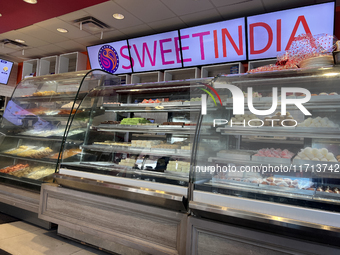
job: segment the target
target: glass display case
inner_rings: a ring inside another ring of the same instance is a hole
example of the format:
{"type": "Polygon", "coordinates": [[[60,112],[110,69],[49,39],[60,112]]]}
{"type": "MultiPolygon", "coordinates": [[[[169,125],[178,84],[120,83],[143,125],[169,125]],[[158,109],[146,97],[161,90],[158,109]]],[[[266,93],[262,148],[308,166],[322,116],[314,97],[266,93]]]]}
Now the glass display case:
{"type": "MultiPolygon", "coordinates": [[[[69,118],[75,113],[76,109],[86,93],[96,86],[103,84],[119,84],[119,78],[101,71],[81,71],[54,75],[49,75],[24,79],[18,84],[5,110],[1,125],[1,131],[0,142],[1,146],[0,157],[0,181],[6,183],[17,184],[21,187],[29,188],[39,190],[42,182],[51,180],[51,176],[55,171],[57,166],[57,162],[62,145],[64,134],[69,122],[69,118]]],[[[81,143],[78,139],[79,135],[85,132],[86,122],[84,127],[75,129],[71,128],[68,133],[69,140],[72,137],[74,144],[81,143]]],[[[69,156],[75,156],[81,151],[78,149],[71,152],[65,152],[69,156]]]]}
{"type": "MultiPolygon", "coordinates": [[[[87,116],[87,130],[81,134],[84,143],[80,146],[71,143],[72,137],[66,136],[64,151],[81,149],[80,157],[66,158],[63,153],[59,174],[55,181],[67,187],[79,187],[75,180],[81,181],[86,179],[104,182],[106,188],[112,183],[119,184],[119,187],[113,185],[111,190],[107,191],[109,195],[129,199],[140,201],[145,199],[145,195],[150,195],[151,199],[143,202],[155,205],[176,208],[169,202],[156,201],[156,198],[177,201],[181,210],[185,210],[184,203],[187,197],[188,189],[192,143],[200,110],[200,98],[201,90],[197,89],[197,96],[193,95],[193,86],[202,87],[201,83],[211,83],[211,78],[205,79],[174,81],[155,83],[115,86],[114,89],[106,86],[98,87],[93,90],[84,98],[72,120],[70,129],[78,129],[77,124],[83,117],[84,110],[89,109],[87,116]],[[126,189],[127,194],[117,194],[126,189]],[[74,180],[71,176],[79,178],[74,180]],[[140,199],[135,197],[140,195],[140,199]]],[[[99,193],[104,192],[104,187],[83,188],[87,191],[91,190],[99,193]]]]}
{"type": "Polygon", "coordinates": [[[196,131],[198,135],[194,150],[198,155],[193,159],[192,176],[193,189],[191,195],[190,208],[198,215],[206,215],[207,211],[220,215],[241,215],[247,219],[254,218],[270,221],[289,223],[324,228],[340,227],[337,217],[340,210],[340,162],[340,116],[339,91],[340,68],[337,66],[314,69],[301,69],[252,74],[220,76],[213,81],[213,88],[216,93],[210,92],[215,97],[219,96],[222,101],[215,106],[207,106],[206,114],[202,113],[199,127],[210,126],[211,137],[200,136],[200,130],[196,131]]]}

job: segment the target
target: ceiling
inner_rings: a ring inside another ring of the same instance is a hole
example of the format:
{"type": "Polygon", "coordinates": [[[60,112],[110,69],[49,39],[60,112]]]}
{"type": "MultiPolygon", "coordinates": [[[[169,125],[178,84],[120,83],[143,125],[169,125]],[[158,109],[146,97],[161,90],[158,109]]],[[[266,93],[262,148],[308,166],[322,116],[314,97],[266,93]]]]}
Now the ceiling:
{"type": "Polygon", "coordinates": [[[12,48],[0,44],[0,57],[11,61],[20,62],[29,59],[55,55],[76,51],[86,51],[86,46],[114,41],[192,26],[250,15],[296,7],[317,3],[328,2],[328,0],[113,0],[109,1],[101,0],[38,0],[37,4],[31,5],[20,0],[2,1],[0,13],[0,41],[4,39],[19,39],[24,40],[27,46],[24,51],[24,56],[21,48],[12,48]],[[100,32],[92,32],[80,29],[79,25],[74,23],[73,21],[87,16],[91,16],[107,24],[110,28],[104,30],[102,40],[100,32]],[[126,17],[122,20],[116,20],[111,16],[115,13],[120,13],[126,17]],[[69,33],[59,33],[56,28],[66,28],[69,33]]]}

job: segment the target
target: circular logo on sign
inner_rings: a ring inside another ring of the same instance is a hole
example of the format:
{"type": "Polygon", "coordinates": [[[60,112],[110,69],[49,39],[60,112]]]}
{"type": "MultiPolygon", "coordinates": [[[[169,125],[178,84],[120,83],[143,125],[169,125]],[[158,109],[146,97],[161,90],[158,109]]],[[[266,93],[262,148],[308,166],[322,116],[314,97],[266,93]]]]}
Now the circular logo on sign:
{"type": "Polygon", "coordinates": [[[8,71],[8,67],[4,67],[3,70],[3,71],[7,72],[8,71]]]}
{"type": "Polygon", "coordinates": [[[101,67],[104,70],[111,73],[115,73],[117,70],[119,66],[119,59],[118,55],[116,51],[112,46],[108,45],[105,45],[101,47],[98,53],[98,60],[101,67]]]}

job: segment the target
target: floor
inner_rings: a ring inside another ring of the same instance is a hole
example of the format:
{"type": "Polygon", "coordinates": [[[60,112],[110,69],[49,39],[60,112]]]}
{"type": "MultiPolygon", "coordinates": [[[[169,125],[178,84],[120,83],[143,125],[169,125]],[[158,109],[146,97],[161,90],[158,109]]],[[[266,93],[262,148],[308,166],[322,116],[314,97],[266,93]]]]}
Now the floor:
{"type": "Polygon", "coordinates": [[[90,247],[81,244],[58,236],[56,230],[47,230],[19,220],[4,214],[0,214],[0,255],[67,255],[108,255],[109,253],[90,247]]]}

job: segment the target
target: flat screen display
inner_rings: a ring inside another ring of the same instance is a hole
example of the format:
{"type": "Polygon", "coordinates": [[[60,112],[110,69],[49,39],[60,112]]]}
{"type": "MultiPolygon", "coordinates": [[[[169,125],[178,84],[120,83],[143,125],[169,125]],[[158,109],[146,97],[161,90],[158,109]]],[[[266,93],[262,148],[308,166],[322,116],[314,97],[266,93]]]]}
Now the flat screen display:
{"type": "Polygon", "coordinates": [[[214,23],[183,29],[180,30],[183,61],[184,67],[192,66],[196,66],[226,62],[239,61],[246,60],[246,48],[245,25],[245,18],[240,18],[236,19],[214,23]]]}
{"type": "Polygon", "coordinates": [[[248,55],[250,60],[254,59],[273,58],[289,49],[294,38],[299,35],[309,33],[313,35],[326,34],[333,35],[334,27],[334,2],[327,3],[292,9],[265,14],[247,17],[248,49],[248,55]]]}
{"type": "Polygon", "coordinates": [[[141,72],[155,70],[160,70],[178,68],[182,67],[180,55],[179,36],[177,30],[169,32],[131,39],[128,40],[130,48],[130,52],[132,60],[134,72],[141,72]]]}
{"type": "Polygon", "coordinates": [[[113,74],[131,73],[132,72],[127,42],[127,40],[120,41],[108,43],[92,46],[87,47],[87,50],[91,67],[93,69],[102,69],[113,74]]]}
{"type": "Polygon", "coordinates": [[[0,83],[5,85],[9,82],[8,81],[12,70],[13,64],[14,63],[6,60],[0,59],[0,83]]]}

